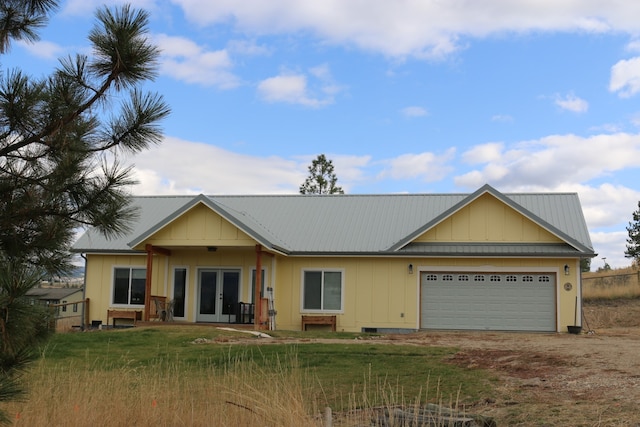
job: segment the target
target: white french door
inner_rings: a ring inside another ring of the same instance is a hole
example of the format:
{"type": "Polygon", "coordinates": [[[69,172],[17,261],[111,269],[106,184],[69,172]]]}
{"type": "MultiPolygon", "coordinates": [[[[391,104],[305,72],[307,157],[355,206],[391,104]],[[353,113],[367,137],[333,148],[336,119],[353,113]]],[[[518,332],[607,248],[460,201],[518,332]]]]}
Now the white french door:
{"type": "Polygon", "coordinates": [[[224,269],[207,268],[198,270],[198,309],[196,317],[196,321],[201,322],[207,322],[222,323],[235,322],[235,315],[237,308],[239,297],[240,270],[230,269],[224,269]]]}

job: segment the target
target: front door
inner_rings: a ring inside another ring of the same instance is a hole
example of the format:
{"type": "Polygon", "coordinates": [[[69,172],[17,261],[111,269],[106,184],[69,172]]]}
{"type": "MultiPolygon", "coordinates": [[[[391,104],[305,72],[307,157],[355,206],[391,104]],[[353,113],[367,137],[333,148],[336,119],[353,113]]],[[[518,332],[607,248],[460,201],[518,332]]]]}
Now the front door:
{"type": "Polygon", "coordinates": [[[240,276],[240,270],[216,269],[199,269],[198,298],[198,309],[196,321],[201,322],[230,323],[235,322],[236,312],[238,303],[240,276]]]}

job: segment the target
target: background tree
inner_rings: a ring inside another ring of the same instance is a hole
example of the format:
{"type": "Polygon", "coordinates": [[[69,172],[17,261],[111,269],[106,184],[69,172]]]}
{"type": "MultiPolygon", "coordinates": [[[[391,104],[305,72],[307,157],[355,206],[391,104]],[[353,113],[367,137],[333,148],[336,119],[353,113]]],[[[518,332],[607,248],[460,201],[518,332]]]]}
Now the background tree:
{"type": "Polygon", "coordinates": [[[625,254],[625,257],[632,258],[634,265],[638,265],[640,262],[640,202],[638,202],[638,209],[632,213],[632,220],[626,228],[628,232],[628,236],[625,254]]]}
{"type": "Polygon", "coordinates": [[[299,187],[300,194],[344,194],[343,189],[337,185],[337,177],[334,171],[334,167],[331,160],[327,159],[324,154],[320,154],[317,158],[313,160],[311,164],[308,168],[309,174],[304,183],[299,187]]]}
{"type": "Polygon", "coordinates": [[[583,272],[590,272],[591,264],[591,258],[581,258],[580,261],[580,271],[583,272]]]}
{"type": "MultiPolygon", "coordinates": [[[[161,141],[162,135],[158,122],[169,114],[169,108],[158,94],[142,92],[139,87],[156,76],[160,50],[148,40],[148,12],[123,6],[113,10],[103,7],[96,12],[97,23],[88,36],[94,52],[89,56],[80,54],[64,58],[48,78],[32,78],[18,69],[2,70],[0,77],[0,402],[17,395],[16,376],[31,356],[35,337],[42,335],[45,316],[32,306],[25,304],[25,292],[47,274],[61,274],[70,267],[69,247],[79,226],[95,226],[109,237],[125,231],[136,212],[130,207],[129,186],[134,183],[130,167],[123,167],[118,161],[118,155],[138,152],[161,141]],[[113,105],[114,100],[123,100],[119,105],[113,105]]],[[[57,6],[56,0],[4,0],[0,6],[0,53],[7,53],[13,40],[37,41],[37,29],[46,23],[48,16],[57,6]]]]}

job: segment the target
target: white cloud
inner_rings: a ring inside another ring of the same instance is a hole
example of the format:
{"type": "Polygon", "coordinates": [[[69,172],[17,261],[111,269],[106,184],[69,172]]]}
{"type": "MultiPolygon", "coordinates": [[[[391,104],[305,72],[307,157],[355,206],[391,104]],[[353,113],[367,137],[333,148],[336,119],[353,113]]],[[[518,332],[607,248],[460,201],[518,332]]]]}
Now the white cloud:
{"type": "Polygon", "coordinates": [[[462,158],[465,162],[471,164],[488,163],[494,161],[498,161],[501,157],[504,147],[504,143],[493,142],[475,146],[463,153],[462,158]]]}
{"type": "Polygon", "coordinates": [[[29,52],[33,55],[38,57],[49,60],[57,60],[65,52],[65,48],[55,43],[47,41],[43,41],[29,42],[19,40],[15,43],[20,46],[29,52]]]}
{"type": "Polygon", "coordinates": [[[634,39],[627,44],[626,49],[627,51],[635,53],[640,53],[640,39],[634,39]]]}
{"type": "Polygon", "coordinates": [[[133,158],[137,177],[140,183],[135,189],[135,194],[235,194],[296,193],[305,176],[305,167],[297,162],[276,156],[264,157],[264,158],[231,152],[215,146],[203,143],[187,141],[167,136],[161,145],[133,158]],[[215,162],[215,167],[211,167],[212,163],[202,159],[210,159],[215,162]]]}
{"type": "Polygon", "coordinates": [[[162,52],[160,72],[181,81],[209,86],[215,86],[222,89],[229,89],[237,87],[240,83],[240,79],[231,72],[233,65],[226,50],[209,51],[186,38],[169,36],[165,34],[159,34],[154,37],[162,52]]]}
{"type": "Polygon", "coordinates": [[[409,117],[420,117],[427,116],[428,112],[425,108],[417,106],[409,106],[402,109],[401,112],[404,116],[409,117]]]}
{"type": "Polygon", "coordinates": [[[491,117],[491,121],[495,122],[499,122],[506,123],[513,122],[514,120],[512,116],[503,114],[496,114],[491,117]]]}
{"type": "Polygon", "coordinates": [[[394,57],[417,57],[440,58],[464,47],[460,41],[467,37],[484,37],[506,33],[549,32],[620,32],[637,33],[640,28],[640,6],[637,2],[625,1],[603,3],[599,1],[539,1],[531,2],[500,0],[485,2],[463,0],[459,1],[359,0],[354,1],[326,0],[319,2],[304,2],[293,0],[272,0],[267,2],[260,0],[220,0],[213,2],[206,0],[172,0],[182,7],[188,19],[202,26],[224,22],[233,23],[237,30],[253,34],[279,34],[291,32],[306,32],[329,44],[344,44],[394,57]]]}
{"type": "MultiPolygon", "coordinates": [[[[488,182],[503,188],[554,188],[564,183],[583,182],[602,177],[612,172],[639,167],[636,159],[640,158],[640,134],[616,133],[618,134],[603,134],[586,137],[581,137],[574,135],[554,135],[531,141],[526,141],[507,147],[491,145],[492,155],[481,170],[475,170],[455,178],[456,185],[469,188],[476,188],[488,182]],[[508,172],[497,176],[495,170],[508,172]]],[[[463,159],[471,159],[482,146],[472,148],[463,154],[463,159]]]]}
{"type": "Polygon", "coordinates": [[[251,40],[232,40],[227,43],[227,50],[236,54],[248,56],[263,56],[271,54],[271,50],[269,47],[262,45],[258,45],[255,41],[251,40]]]}
{"type": "Polygon", "coordinates": [[[106,2],[111,7],[118,5],[129,4],[134,8],[139,8],[148,10],[152,10],[155,6],[156,0],[110,0],[108,3],[103,0],[67,0],[64,5],[63,14],[74,15],[81,15],[90,14],[100,7],[104,6],[106,2]]]}
{"type": "Polygon", "coordinates": [[[568,94],[563,97],[559,95],[556,95],[555,100],[555,104],[559,107],[565,110],[571,111],[577,113],[583,113],[587,111],[589,106],[588,102],[578,97],[573,94],[568,94]]]}
{"type": "Polygon", "coordinates": [[[619,231],[617,232],[590,232],[594,249],[598,256],[592,259],[591,264],[591,271],[596,271],[599,267],[603,267],[605,262],[604,257],[607,263],[613,268],[621,268],[631,266],[631,260],[623,256],[626,249],[626,240],[628,236],[625,231],[619,231]]]}
{"type": "Polygon", "coordinates": [[[620,97],[625,98],[631,97],[640,91],[640,56],[626,60],[622,60],[615,64],[611,69],[611,75],[609,89],[612,92],[617,92],[620,97]]]}
{"type": "Polygon", "coordinates": [[[307,75],[300,73],[292,73],[286,71],[277,76],[268,78],[260,82],[257,87],[258,92],[261,98],[267,102],[276,103],[280,102],[301,105],[316,108],[322,107],[333,103],[336,95],[341,92],[344,88],[334,82],[328,66],[325,64],[309,69],[309,74],[313,79],[313,85],[310,85],[307,75]]]}
{"type": "MultiPolygon", "coordinates": [[[[260,157],[232,152],[210,144],[188,141],[172,137],[166,137],[162,144],[132,158],[131,162],[135,164],[135,173],[139,183],[133,190],[138,195],[177,194],[295,194],[308,175],[308,167],[317,155],[294,155],[290,158],[275,156],[260,157]],[[201,159],[212,159],[215,163],[215,167],[211,167],[212,163],[201,159]]],[[[367,180],[365,169],[370,166],[371,156],[365,155],[327,154],[327,158],[333,161],[339,185],[346,191],[358,183],[367,180]]]]}
{"type": "Polygon", "coordinates": [[[394,158],[381,161],[384,166],[384,170],[378,174],[379,179],[389,178],[398,180],[409,179],[420,179],[426,182],[434,182],[442,179],[454,169],[450,164],[454,157],[455,153],[455,148],[451,148],[442,154],[437,154],[429,152],[425,152],[416,154],[404,154],[394,158]]]}

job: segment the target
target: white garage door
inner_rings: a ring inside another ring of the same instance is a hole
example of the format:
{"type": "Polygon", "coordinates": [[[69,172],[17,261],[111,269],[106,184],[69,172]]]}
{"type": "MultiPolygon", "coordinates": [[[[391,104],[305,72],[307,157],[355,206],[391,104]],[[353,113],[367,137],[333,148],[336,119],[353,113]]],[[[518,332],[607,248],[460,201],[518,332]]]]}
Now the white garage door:
{"type": "Polygon", "coordinates": [[[421,329],[492,330],[519,331],[556,331],[556,293],[555,274],[474,273],[446,272],[422,272],[421,277],[421,329]]]}

